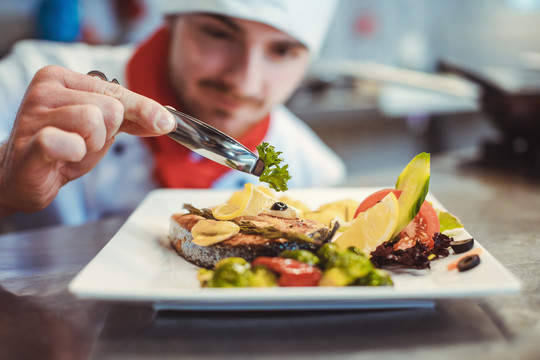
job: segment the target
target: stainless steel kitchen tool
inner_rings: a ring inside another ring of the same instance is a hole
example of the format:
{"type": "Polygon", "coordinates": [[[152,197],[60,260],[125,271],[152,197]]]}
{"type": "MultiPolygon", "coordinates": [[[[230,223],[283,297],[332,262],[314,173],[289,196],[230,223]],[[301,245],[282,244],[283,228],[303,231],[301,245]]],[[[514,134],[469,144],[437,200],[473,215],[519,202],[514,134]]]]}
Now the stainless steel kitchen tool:
{"type": "MultiPolygon", "coordinates": [[[[175,130],[166,135],[172,139],[193,151],[211,160],[236,170],[255,175],[260,176],[265,168],[264,162],[250,150],[233,138],[213,127],[193,117],[183,113],[169,106],[164,106],[175,118],[177,124],[175,130]]],[[[87,74],[108,81],[107,77],[102,72],[94,70],[87,74]]],[[[117,79],[112,79],[110,82],[118,84],[117,79]]]]}
{"type": "Polygon", "coordinates": [[[177,129],[166,135],[195,152],[209,159],[233,169],[260,176],[265,168],[265,163],[252,152],[239,142],[213,127],[197,119],[178,111],[171,107],[164,106],[176,119],[177,129]]]}

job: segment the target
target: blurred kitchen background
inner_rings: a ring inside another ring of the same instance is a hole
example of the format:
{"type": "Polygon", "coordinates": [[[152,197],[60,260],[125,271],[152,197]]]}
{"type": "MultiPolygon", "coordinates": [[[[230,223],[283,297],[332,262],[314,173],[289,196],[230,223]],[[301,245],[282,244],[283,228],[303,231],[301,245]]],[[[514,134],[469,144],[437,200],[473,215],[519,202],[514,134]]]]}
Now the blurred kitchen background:
{"type": "MultiPolygon", "coordinates": [[[[352,176],[360,176],[404,164],[419,152],[476,151],[483,163],[514,172],[523,171],[537,180],[540,176],[540,0],[341,0],[336,17],[321,55],[303,85],[289,100],[288,106],[309,124],[345,161],[352,176]]],[[[83,41],[95,44],[119,44],[139,41],[160,25],[162,19],[150,0],[0,0],[0,57],[5,55],[16,40],[37,38],[61,41],[83,41]]]]}

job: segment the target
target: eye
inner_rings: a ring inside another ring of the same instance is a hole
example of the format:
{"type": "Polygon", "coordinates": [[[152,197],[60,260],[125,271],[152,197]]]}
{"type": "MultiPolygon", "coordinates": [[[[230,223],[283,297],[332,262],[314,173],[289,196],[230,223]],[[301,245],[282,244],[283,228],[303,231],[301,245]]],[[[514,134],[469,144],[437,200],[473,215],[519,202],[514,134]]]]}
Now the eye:
{"type": "Polygon", "coordinates": [[[232,34],[228,31],[218,27],[214,26],[206,26],[202,28],[203,33],[208,36],[214,39],[221,40],[232,40],[233,38],[232,34]]]}
{"type": "Polygon", "coordinates": [[[289,44],[275,44],[271,49],[272,54],[279,58],[288,59],[292,59],[298,57],[302,52],[303,51],[307,51],[305,48],[289,44]]]}

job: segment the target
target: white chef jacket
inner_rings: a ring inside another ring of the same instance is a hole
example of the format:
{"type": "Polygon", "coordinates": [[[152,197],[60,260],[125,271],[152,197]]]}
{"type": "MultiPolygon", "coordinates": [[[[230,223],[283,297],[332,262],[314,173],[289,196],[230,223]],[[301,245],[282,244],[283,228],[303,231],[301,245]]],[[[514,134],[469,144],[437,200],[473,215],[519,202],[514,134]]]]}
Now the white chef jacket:
{"type": "MultiPolygon", "coordinates": [[[[158,186],[152,177],[153,157],[139,137],[121,133],[112,148],[94,169],[84,176],[65,185],[49,207],[35,214],[18,214],[7,219],[13,230],[53,224],[77,225],[113,214],[126,214],[132,211],[150,191],[158,186]]],[[[100,70],[110,78],[116,78],[121,84],[125,84],[125,68],[134,50],[133,45],[113,46],[92,46],[80,43],[67,44],[44,41],[26,40],[15,45],[10,54],[0,61],[0,139],[2,143],[8,137],[26,88],[37,70],[47,65],[59,65],[81,73],[86,73],[91,70],[100,70]]],[[[292,176],[288,188],[334,186],[345,179],[346,171],[343,161],[322,142],[320,138],[304,123],[283,106],[277,106],[271,113],[269,129],[264,140],[283,153],[284,163],[288,164],[292,176]]],[[[218,189],[237,189],[247,182],[258,183],[257,177],[231,169],[215,181],[211,188],[218,189]]]]}

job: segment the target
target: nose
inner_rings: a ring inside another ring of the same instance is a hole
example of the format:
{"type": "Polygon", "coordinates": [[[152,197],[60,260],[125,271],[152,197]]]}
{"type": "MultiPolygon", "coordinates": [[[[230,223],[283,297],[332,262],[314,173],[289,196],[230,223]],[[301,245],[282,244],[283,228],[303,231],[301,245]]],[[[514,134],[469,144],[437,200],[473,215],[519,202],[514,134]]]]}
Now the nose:
{"type": "Polygon", "coordinates": [[[239,96],[250,98],[259,98],[263,91],[264,86],[265,66],[264,52],[260,49],[256,47],[247,47],[243,49],[237,49],[230,58],[229,65],[225,71],[225,79],[226,83],[233,87],[239,96]]]}

